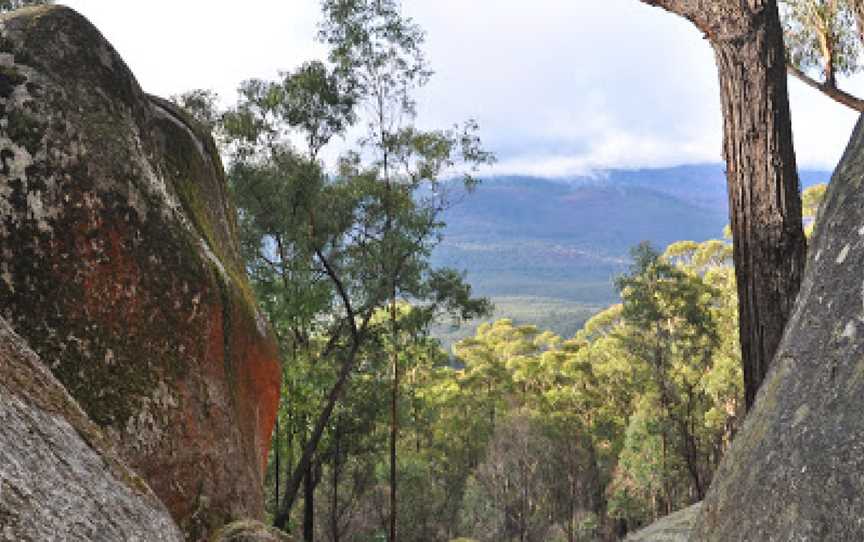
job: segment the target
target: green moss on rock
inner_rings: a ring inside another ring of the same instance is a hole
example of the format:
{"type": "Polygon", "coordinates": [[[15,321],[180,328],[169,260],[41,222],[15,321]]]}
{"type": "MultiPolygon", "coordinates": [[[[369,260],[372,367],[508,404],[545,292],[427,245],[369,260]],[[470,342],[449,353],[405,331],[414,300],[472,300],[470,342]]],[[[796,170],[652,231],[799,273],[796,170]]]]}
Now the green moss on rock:
{"type": "Polygon", "coordinates": [[[0,98],[9,98],[16,88],[27,81],[26,77],[14,66],[8,66],[0,65],[0,98]]]}
{"type": "Polygon", "coordinates": [[[143,93],[115,51],[89,23],[69,9],[57,6],[3,17],[0,44],[14,55],[14,64],[4,72],[10,85],[15,85],[15,100],[0,99],[5,134],[30,153],[25,175],[8,178],[12,163],[23,153],[4,149],[3,205],[10,211],[1,219],[0,246],[4,274],[0,284],[0,306],[16,330],[24,335],[91,417],[117,442],[119,450],[168,505],[178,522],[190,526],[189,536],[200,537],[232,518],[263,516],[261,461],[275,416],[279,372],[274,341],[263,326],[239,257],[235,213],[212,138],[176,111],[143,93]],[[40,95],[18,100],[23,90],[40,95]]]}
{"type": "Polygon", "coordinates": [[[35,116],[24,110],[10,110],[6,116],[7,121],[6,132],[9,138],[23,147],[33,156],[40,148],[46,127],[46,123],[42,122],[35,116]]]}

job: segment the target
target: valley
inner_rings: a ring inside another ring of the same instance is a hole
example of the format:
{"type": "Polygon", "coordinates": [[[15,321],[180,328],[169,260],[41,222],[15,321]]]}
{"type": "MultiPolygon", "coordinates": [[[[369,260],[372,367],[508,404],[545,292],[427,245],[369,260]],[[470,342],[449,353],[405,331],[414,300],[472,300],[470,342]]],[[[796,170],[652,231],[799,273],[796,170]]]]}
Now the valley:
{"type": "MultiPolygon", "coordinates": [[[[654,169],[608,170],[591,175],[550,180],[523,176],[492,177],[484,180],[472,194],[456,194],[457,203],[443,215],[446,223],[443,240],[433,253],[432,264],[464,270],[475,294],[490,297],[497,308],[492,318],[467,323],[457,328],[443,323],[434,327],[434,334],[447,346],[456,340],[473,335],[479,323],[506,317],[519,324],[532,324],[565,337],[572,336],[590,316],[619,299],[613,285],[613,278],[627,270],[630,249],[645,240],[660,250],[678,240],[702,241],[721,237],[728,220],[725,173],[723,164],[703,164],[654,169]]],[[[829,181],[830,172],[815,170],[800,171],[802,188],[829,181]]]]}

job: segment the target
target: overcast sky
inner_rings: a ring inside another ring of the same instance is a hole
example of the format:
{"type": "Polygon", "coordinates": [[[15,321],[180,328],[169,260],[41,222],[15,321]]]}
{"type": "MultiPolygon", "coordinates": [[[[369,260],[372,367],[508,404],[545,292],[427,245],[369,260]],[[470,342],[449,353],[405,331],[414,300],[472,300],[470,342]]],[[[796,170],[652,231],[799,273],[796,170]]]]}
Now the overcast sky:
{"type": "MultiPolygon", "coordinates": [[[[421,96],[419,124],[424,127],[443,127],[472,117],[479,121],[484,144],[500,158],[495,172],[560,176],[613,167],[646,167],[721,161],[721,116],[714,61],[709,45],[688,22],[633,0],[403,0],[405,11],[427,31],[427,53],[436,75],[421,96]]],[[[118,50],[148,92],[166,96],[194,88],[209,88],[232,100],[238,82],[251,77],[270,78],[309,59],[325,57],[326,51],[315,40],[319,0],[148,0],[60,0],[89,17],[118,50]]],[[[839,159],[857,116],[793,80],[790,86],[795,141],[799,164],[804,167],[832,169],[839,159]]],[[[849,88],[864,93],[864,77],[843,83],[849,88]]]]}

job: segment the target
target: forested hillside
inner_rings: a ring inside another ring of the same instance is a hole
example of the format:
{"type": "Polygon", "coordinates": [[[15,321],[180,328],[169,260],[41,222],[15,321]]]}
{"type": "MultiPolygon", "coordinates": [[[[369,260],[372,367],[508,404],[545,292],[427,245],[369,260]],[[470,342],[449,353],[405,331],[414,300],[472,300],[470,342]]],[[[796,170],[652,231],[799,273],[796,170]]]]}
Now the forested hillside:
{"type": "Polygon", "coordinates": [[[663,247],[681,237],[680,233],[685,230],[695,239],[703,240],[720,235],[728,219],[722,206],[703,208],[655,189],[611,182],[569,182],[527,178],[492,178],[483,182],[471,196],[463,199],[444,215],[447,226],[443,243],[436,249],[435,260],[441,264],[465,268],[479,293],[486,295],[532,295],[586,302],[610,302],[614,297],[610,277],[626,268],[628,249],[645,239],[663,247]]]}
{"type": "MultiPolygon", "coordinates": [[[[457,203],[442,216],[447,224],[442,242],[433,253],[434,264],[466,270],[468,281],[478,294],[489,296],[496,305],[495,317],[508,317],[521,324],[534,324],[568,337],[577,331],[591,315],[619,298],[612,280],[627,269],[630,248],[645,240],[662,249],[683,237],[698,242],[722,237],[728,218],[728,202],[723,165],[715,164],[653,169],[600,171],[591,176],[550,179],[526,177],[492,177],[484,180],[470,196],[457,198],[457,203]]],[[[435,334],[449,344],[472,333],[477,323],[453,329],[445,325],[435,327],[435,334]]],[[[810,170],[801,172],[803,186],[827,182],[831,172],[810,170]]]]}

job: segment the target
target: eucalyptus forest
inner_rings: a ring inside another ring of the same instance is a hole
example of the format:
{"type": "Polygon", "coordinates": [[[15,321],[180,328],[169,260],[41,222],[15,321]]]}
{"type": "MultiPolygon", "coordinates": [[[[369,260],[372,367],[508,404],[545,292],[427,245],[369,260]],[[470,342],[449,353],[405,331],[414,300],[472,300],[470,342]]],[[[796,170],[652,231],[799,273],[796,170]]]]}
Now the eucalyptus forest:
{"type": "MultiPolygon", "coordinates": [[[[321,0],[317,40],[327,57],[288,67],[274,79],[245,79],[230,102],[210,89],[195,89],[164,100],[153,97],[153,117],[189,137],[225,171],[228,231],[237,235],[238,266],[222,265],[221,224],[200,220],[215,204],[181,181],[174,213],[187,212],[204,240],[208,277],[248,286],[208,288],[235,304],[217,313],[220,323],[243,314],[264,314],[275,336],[280,380],[273,432],[263,454],[265,523],[293,540],[343,542],[563,542],[620,540],[660,519],[704,500],[775,363],[805,275],[809,241],[829,227],[818,220],[832,198],[828,183],[801,183],[793,140],[787,78],[794,78],[841,105],[864,113],[864,101],[840,86],[863,67],[864,0],[640,0],[696,25],[715,55],[719,83],[729,224],[712,239],[693,239],[685,223],[673,243],[639,242],[614,262],[620,273],[592,270],[592,282],[564,286],[591,290],[601,281],[615,302],[580,306],[585,322],[566,312],[561,327],[578,332],[560,334],[497,308],[455,256],[439,267],[434,257],[447,235],[447,216],[489,184],[498,156],[481,138],[482,127],[473,117],[431,128],[417,121],[421,94],[435,75],[426,53],[426,33],[397,0],[321,0]]],[[[1,115],[27,77],[4,67],[0,73],[1,115]]],[[[0,0],[0,14],[10,12],[52,1],[0,0]]],[[[145,435],[149,417],[129,415],[123,422],[145,435]]],[[[835,331],[838,340],[856,340],[855,321],[835,331]]],[[[214,525],[193,530],[196,508],[183,534],[192,541],[214,525]]],[[[227,351],[242,349],[216,333],[211,341],[227,351]]],[[[120,71],[108,52],[98,49],[104,69],[120,71]]],[[[31,130],[5,119],[0,132],[31,130]]],[[[13,154],[3,154],[4,180],[13,167],[13,154]]],[[[192,161],[178,175],[203,175],[192,161]]],[[[843,265],[851,249],[847,245],[834,261],[843,265]]],[[[194,299],[194,319],[201,292],[183,295],[194,299]]],[[[27,83],[26,92],[41,92],[40,85],[27,83]]],[[[793,426],[810,413],[798,409],[793,426]]]]}
{"type": "MultiPolygon", "coordinates": [[[[730,229],[717,239],[700,242],[683,240],[657,249],[646,242],[632,248],[630,269],[612,280],[621,301],[592,316],[574,336],[566,337],[506,318],[480,325],[475,335],[445,349],[432,333],[435,324],[459,325],[492,313],[490,300],[476,297],[460,269],[432,268],[429,257],[444,233],[443,213],[473,191],[495,155],[484,148],[472,120],[431,132],[414,127],[416,94],[434,75],[424,56],[424,33],[393,0],[369,2],[323,0],[319,40],[329,48],[329,63],[309,62],[273,81],[244,81],[237,105],[224,111],[214,93],[200,89],[173,98],[179,105],[213,130],[219,140],[239,214],[243,255],[261,305],[276,329],[284,358],[282,397],[267,470],[267,508],[274,525],[306,540],[518,541],[615,539],[703,498],[745,414],[766,367],[746,378],[739,333],[750,325],[739,321],[739,280],[753,281],[752,269],[736,279],[732,235],[760,235],[775,256],[757,258],[758,266],[791,256],[788,241],[775,245],[773,234],[730,229]],[[356,149],[342,156],[335,171],[325,169],[319,154],[335,138],[360,131],[356,149]]],[[[820,69],[827,80],[816,84],[834,99],[848,95],[837,89],[834,70],[854,71],[860,42],[853,33],[857,3],[782,2],[790,54],[789,72],[799,77],[820,69]],[[837,51],[817,47],[827,39],[839,40],[837,51]]],[[[729,167],[749,171],[762,159],[772,160],[789,180],[784,190],[798,191],[791,139],[784,158],[740,155],[729,167]]],[[[801,219],[811,234],[826,184],[805,190],[801,219]]],[[[780,287],[787,312],[801,276],[780,287]]],[[[733,212],[733,225],[760,209],[741,207],[733,212]]],[[[758,366],[770,360],[770,349],[751,353],[758,366]]],[[[732,169],[735,182],[751,182],[732,169]]]]}

